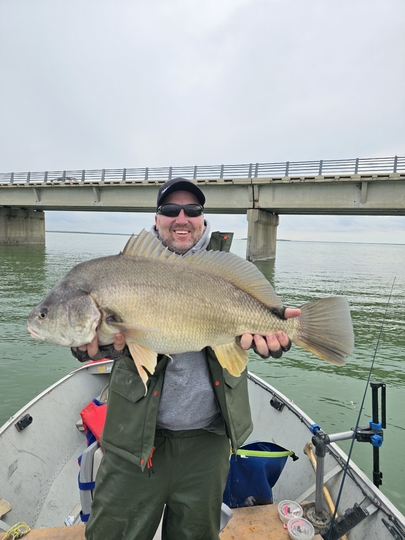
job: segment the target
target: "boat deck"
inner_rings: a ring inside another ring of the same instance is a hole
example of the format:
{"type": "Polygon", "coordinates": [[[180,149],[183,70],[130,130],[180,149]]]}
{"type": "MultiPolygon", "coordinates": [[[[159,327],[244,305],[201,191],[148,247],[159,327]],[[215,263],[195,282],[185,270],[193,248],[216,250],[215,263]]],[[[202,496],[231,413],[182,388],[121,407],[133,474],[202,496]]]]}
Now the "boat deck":
{"type": "MultiPolygon", "coordinates": [[[[220,540],[289,540],[289,536],[278,516],[277,505],[267,505],[233,509],[233,516],[226,527],[220,534],[220,540]]],[[[52,528],[48,529],[37,529],[33,530],[24,537],[28,540],[84,540],[84,525],[76,525],[78,526],[52,528]]],[[[321,535],[316,535],[313,540],[322,540],[321,535]]],[[[0,540],[4,537],[0,534],[0,540]]]]}
{"type": "MultiPolygon", "coordinates": [[[[257,506],[232,509],[233,516],[226,527],[220,534],[220,540],[289,540],[289,535],[287,530],[279,519],[277,505],[273,504],[274,505],[257,506]]],[[[315,535],[313,540],[323,540],[320,535],[315,535]]]]}

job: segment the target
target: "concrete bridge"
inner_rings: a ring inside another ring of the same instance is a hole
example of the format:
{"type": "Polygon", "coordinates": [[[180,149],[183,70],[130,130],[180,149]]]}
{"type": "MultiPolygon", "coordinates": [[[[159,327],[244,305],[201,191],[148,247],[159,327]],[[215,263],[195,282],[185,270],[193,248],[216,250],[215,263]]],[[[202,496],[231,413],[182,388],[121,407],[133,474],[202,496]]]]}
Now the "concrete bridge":
{"type": "Polygon", "coordinates": [[[182,176],[194,180],[203,190],[206,196],[206,213],[229,213],[246,214],[248,223],[247,257],[251,260],[274,258],[279,215],[288,214],[401,215],[405,215],[405,155],[404,157],[360,158],[355,159],[207,166],[149,168],[0,173],[0,244],[45,243],[45,212],[49,210],[154,212],[158,187],[171,177],[182,176]]]}

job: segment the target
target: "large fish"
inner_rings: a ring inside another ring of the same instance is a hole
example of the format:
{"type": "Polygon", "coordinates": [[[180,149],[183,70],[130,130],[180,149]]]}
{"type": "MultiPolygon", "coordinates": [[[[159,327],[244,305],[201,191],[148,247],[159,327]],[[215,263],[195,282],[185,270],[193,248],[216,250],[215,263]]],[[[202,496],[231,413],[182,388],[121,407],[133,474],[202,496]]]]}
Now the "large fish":
{"type": "Polygon", "coordinates": [[[201,251],[184,257],[169,251],[150,232],[142,231],[138,237],[131,237],[122,253],[81,263],[68,272],[31,313],[28,320],[28,330],[34,338],[60,345],[75,347],[90,343],[97,333],[100,344],[112,344],[115,333],[123,333],[134,361],[146,387],[147,375],[154,372],[158,353],[171,354],[201,350],[208,345],[213,348],[221,365],[237,377],[244,369],[248,360],[248,352],[242,349],[235,338],[245,333],[265,335],[276,330],[284,330],[293,343],[303,347],[323,359],[342,366],[355,345],[348,301],[342,297],[330,297],[301,306],[302,314],[297,318],[283,319],[284,306],[268,281],[253,264],[233,254],[216,251],[201,251]]]}

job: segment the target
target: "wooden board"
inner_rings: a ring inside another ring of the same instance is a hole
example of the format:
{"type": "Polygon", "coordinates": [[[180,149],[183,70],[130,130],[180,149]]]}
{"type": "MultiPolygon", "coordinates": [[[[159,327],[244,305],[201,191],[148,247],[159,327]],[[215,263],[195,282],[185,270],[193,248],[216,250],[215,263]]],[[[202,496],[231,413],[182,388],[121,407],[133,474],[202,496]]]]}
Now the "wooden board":
{"type": "MultiPolygon", "coordinates": [[[[220,540],[289,540],[288,532],[284,527],[278,516],[277,504],[233,509],[233,517],[225,528],[220,534],[220,540]]],[[[76,525],[76,526],[40,529],[31,530],[24,538],[24,540],[84,540],[85,525],[76,525]]],[[[323,540],[320,535],[316,535],[313,540],[323,540]]],[[[0,533],[0,540],[1,540],[6,533],[0,533]]]]}
{"type": "Polygon", "coordinates": [[[10,503],[6,500],[2,498],[0,498],[0,519],[12,509],[12,507],[10,503]]]}
{"type": "MultiPolygon", "coordinates": [[[[220,540],[289,540],[289,535],[278,515],[277,504],[269,505],[248,507],[232,509],[233,516],[226,527],[220,534],[220,540]]],[[[322,540],[321,535],[316,535],[313,540],[322,540]]]]}
{"type": "MultiPolygon", "coordinates": [[[[68,526],[53,528],[33,529],[26,536],[22,537],[27,540],[84,540],[85,538],[84,533],[85,529],[85,525],[78,525],[74,526],[68,526]]],[[[0,533],[0,540],[1,540],[6,533],[0,533]]]]}
{"type": "Polygon", "coordinates": [[[232,509],[233,516],[225,528],[220,535],[220,540],[234,540],[238,539],[249,540],[289,540],[288,532],[284,527],[278,516],[277,505],[265,505],[263,506],[256,506],[232,509]]]}

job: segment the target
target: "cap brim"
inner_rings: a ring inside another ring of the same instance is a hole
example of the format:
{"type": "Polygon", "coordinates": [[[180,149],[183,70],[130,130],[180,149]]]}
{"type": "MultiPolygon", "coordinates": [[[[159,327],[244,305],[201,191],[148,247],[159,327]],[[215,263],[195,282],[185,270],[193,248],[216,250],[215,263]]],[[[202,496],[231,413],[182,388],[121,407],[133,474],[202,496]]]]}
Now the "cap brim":
{"type": "Polygon", "coordinates": [[[204,206],[206,200],[204,195],[200,188],[197,185],[190,181],[184,180],[180,180],[170,185],[160,193],[157,202],[157,207],[161,206],[165,199],[171,194],[177,191],[187,191],[195,195],[201,206],[204,206]]]}

